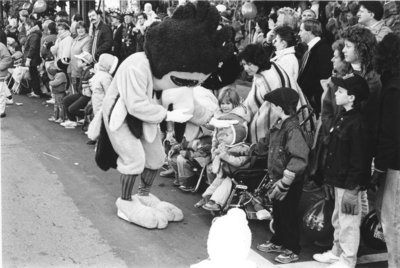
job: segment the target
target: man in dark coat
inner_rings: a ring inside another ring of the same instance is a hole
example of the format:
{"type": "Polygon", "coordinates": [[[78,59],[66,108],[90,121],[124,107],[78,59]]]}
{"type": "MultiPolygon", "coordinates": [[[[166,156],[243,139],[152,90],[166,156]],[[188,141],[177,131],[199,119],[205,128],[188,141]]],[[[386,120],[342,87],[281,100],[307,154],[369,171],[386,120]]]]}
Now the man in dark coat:
{"type": "Polygon", "coordinates": [[[315,19],[308,19],[301,23],[299,35],[302,42],[307,44],[308,48],[303,57],[300,63],[300,67],[298,81],[299,85],[310,102],[311,106],[315,109],[319,116],[321,109],[321,98],[323,91],[320,81],[322,79],[326,79],[330,77],[332,73],[332,67],[331,59],[333,54],[332,50],[328,44],[324,39],[321,39],[322,32],[321,23],[315,19]]]}
{"type": "Polygon", "coordinates": [[[121,52],[122,44],[123,25],[122,22],[123,20],[120,14],[116,13],[112,13],[111,16],[111,22],[113,29],[113,53],[118,59],[120,64],[122,61],[122,50],[121,52]]]}
{"type": "Polygon", "coordinates": [[[135,25],[133,22],[133,14],[131,13],[125,13],[124,16],[124,24],[122,36],[122,57],[121,62],[127,57],[132,54],[136,52],[136,33],[133,32],[134,27],[135,29],[135,25]]]}
{"type": "Polygon", "coordinates": [[[110,27],[101,20],[101,12],[92,9],[88,13],[89,19],[91,24],[91,28],[90,33],[93,37],[93,40],[91,53],[96,63],[98,60],[100,55],[104,53],[108,53],[112,54],[113,38],[113,33],[110,27]]]}
{"type": "Polygon", "coordinates": [[[42,34],[38,25],[36,25],[36,20],[33,18],[27,18],[25,24],[27,32],[27,36],[24,48],[24,54],[25,66],[29,67],[29,70],[31,78],[31,85],[33,92],[28,96],[39,98],[42,94],[40,88],[40,84],[39,75],[37,67],[41,63],[40,50],[40,43],[42,34]]]}

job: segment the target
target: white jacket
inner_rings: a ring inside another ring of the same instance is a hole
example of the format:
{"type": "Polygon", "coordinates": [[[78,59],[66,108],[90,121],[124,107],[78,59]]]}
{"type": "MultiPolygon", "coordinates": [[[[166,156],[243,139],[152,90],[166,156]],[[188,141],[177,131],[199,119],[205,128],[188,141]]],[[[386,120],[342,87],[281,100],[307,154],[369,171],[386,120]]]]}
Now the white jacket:
{"type": "Polygon", "coordinates": [[[294,46],[292,46],[279,51],[276,51],[276,56],[271,59],[271,61],[276,63],[282,67],[286,72],[286,73],[297,81],[297,80],[299,73],[299,64],[298,60],[295,55],[295,51],[294,46]]]}

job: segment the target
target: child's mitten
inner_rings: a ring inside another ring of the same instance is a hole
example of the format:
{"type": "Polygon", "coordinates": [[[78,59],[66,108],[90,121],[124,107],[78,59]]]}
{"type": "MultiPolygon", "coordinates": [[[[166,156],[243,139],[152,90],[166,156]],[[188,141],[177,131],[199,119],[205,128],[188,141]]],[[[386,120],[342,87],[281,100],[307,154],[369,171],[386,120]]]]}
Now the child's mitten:
{"type": "Polygon", "coordinates": [[[273,185],[272,189],[273,189],[269,197],[271,198],[269,199],[275,199],[281,201],[285,198],[290,187],[294,179],[294,173],[291,172],[285,169],[283,178],[279,180],[273,185]]]}

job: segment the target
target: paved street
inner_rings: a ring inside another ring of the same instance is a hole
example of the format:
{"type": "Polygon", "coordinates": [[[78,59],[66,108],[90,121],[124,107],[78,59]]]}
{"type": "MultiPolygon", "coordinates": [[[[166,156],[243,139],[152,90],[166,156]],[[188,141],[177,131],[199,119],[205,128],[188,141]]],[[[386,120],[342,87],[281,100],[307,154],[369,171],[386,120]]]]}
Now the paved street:
{"type": "MultiPolygon", "coordinates": [[[[25,96],[15,96],[14,102],[24,103],[22,106],[6,106],[7,117],[1,120],[1,190],[2,212],[2,249],[3,267],[168,267],[186,267],[207,257],[206,242],[212,216],[202,209],[196,209],[192,206],[199,198],[199,194],[185,194],[173,187],[171,179],[157,178],[153,187],[153,193],[162,199],[174,203],[183,210],[185,217],[183,222],[170,224],[166,230],[148,230],[125,222],[116,216],[115,200],[120,194],[119,174],[114,170],[103,172],[94,163],[94,147],[86,144],[87,139],[80,129],[66,129],[47,120],[51,115],[52,107],[43,105],[44,99],[30,99],[25,96]]],[[[252,223],[253,237],[253,248],[259,242],[269,237],[266,227],[260,223],[252,223]]],[[[271,263],[273,258],[269,254],[259,255],[252,250],[250,258],[258,263],[259,267],[276,267],[271,263]]],[[[310,261],[311,251],[306,249],[301,261],[308,261],[281,267],[325,267],[310,261]]]]}

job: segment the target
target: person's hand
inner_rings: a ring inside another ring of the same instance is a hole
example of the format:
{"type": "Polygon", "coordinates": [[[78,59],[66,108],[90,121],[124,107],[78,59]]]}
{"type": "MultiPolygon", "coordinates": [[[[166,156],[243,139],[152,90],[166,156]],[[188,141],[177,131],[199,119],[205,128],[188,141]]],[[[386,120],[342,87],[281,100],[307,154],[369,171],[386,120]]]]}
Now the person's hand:
{"type": "Polygon", "coordinates": [[[295,174],[287,170],[284,171],[284,176],[273,185],[269,197],[271,200],[275,199],[279,201],[282,201],[286,196],[291,184],[292,184],[295,177],[295,174]]]}
{"type": "Polygon", "coordinates": [[[171,121],[175,122],[182,123],[189,121],[193,116],[192,114],[188,114],[189,110],[187,109],[178,109],[171,111],[167,111],[166,121],[171,121]]]}
{"type": "Polygon", "coordinates": [[[282,181],[282,180],[283,179],[279,180],[272,186],[272,189],[269,195],[269,197],[271,200],[275,199],[281,201],[285,198],[290,187],[291,186],[287,184],[282,181]]]}
{"type": "Polygon", "coordinates": [[[334,192],[334,187],[330,185],[326,184],[325,185],[324,183],[323,188],[325,195],[325,200],[334,200],[335,195],[334,192]]]}
{"type": "Polygon", "coordinates": [[[25,66],[28,67],[30,66],[31,59],[27,58],[25,62],[25,66]]]}
{"type": "Polygon", "coordinates": [[[343,195],[341,207],[343,213],[346,214],[353,215],[357,215],[359,211],[358,192],[358,190],[345,190],[344,194],[343,195]]]}
{"type": "Polygon", "coordinates": [[[215,127],[216,128],[226,128],[231,126],[232,125],[238,124],[240,122],[237,120],[219,120],[215,118],[212,118],[209,123],[211,125],[215,127]]]}
{"type": "Polygon", "coordinates": [[[380,186],[380,184],[384,179],[386,175],[386,172],[375,169],[376,170],[374,170],[369,183],[369,188],[374,192],[376,192],[380,186]]]}
{"type": "Polygon", "coordinates": [[[170,142],[170,144],[172,144],[176,143],[176,141],[173,135],[175,134],[173,132],[169,132],[169,130],[166,134],[166,136],[165,140],[170,142]]]}

